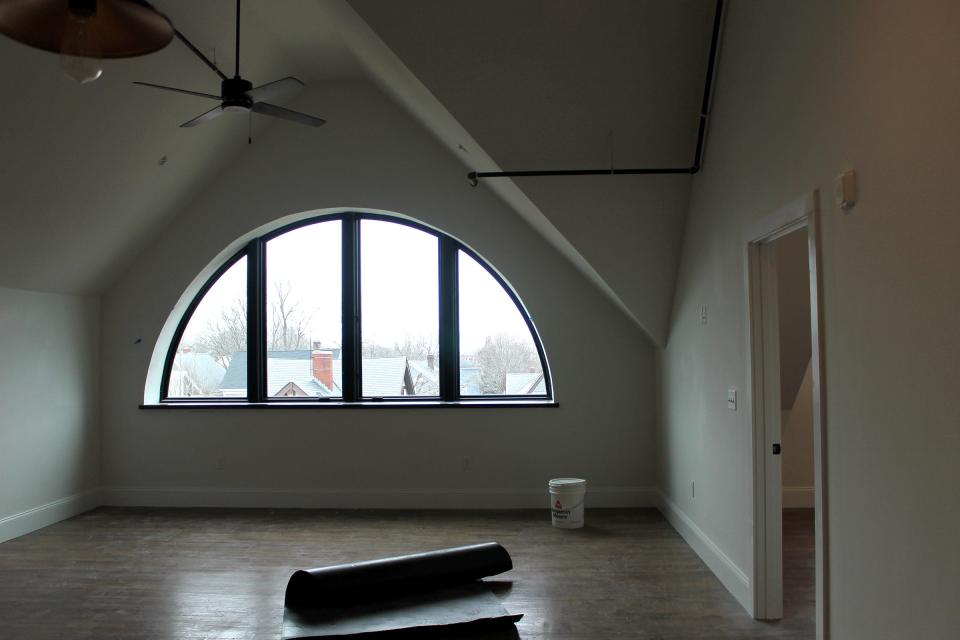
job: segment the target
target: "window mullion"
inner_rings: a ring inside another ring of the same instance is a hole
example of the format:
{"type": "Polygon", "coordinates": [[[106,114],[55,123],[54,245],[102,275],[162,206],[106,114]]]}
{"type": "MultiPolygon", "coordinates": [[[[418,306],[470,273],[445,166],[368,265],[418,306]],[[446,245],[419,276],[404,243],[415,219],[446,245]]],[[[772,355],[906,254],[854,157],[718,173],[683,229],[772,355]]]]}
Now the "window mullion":
{"type": "Polygon", "coordinates": [[[360,281],[359,242],[359,216],[354,213],[348,213],[343,215],[342,228],[342,335],[341,355],[342,363],[342,393],[344,402],[356,402],[361,396],[361,368],[360,364],[361,344],[360,319],[360,296],[359,285],[360,281]]]}
{"type": "Polygon", "coordinates": [[[440,395],[442,400],[449,402],[459,400],[460,396],[459,367],[459,335],[457,242],[441,235],[439,249],[439,325],[440,331],[439,344],[440,395]]]}
{"type": "Polygon", "coordinates": [[[260,238],[255,238],[248,246],[247,303],[247,388],[248,402],[263,402],[266,397],[266,363],[267,359],[266,312],[266,279],[265,242],[260,238]]]}

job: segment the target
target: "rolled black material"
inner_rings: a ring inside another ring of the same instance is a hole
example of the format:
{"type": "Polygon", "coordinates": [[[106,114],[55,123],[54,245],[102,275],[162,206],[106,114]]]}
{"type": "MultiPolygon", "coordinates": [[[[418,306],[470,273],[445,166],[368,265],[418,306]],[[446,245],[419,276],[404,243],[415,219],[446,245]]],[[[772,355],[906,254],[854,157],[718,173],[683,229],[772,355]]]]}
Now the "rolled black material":
{"type": "Polygon", "coordinates": [[[328,606],[332,603],[341,603],[380,598],[448,587],[476,581],[484,577],[496,575],[512,569],[512,561],[507,551],[498,542],[485,543],[403,556],[297,571],[291,577],[286,588],[285,603],[287,607],[308,608],[328,606]]]}

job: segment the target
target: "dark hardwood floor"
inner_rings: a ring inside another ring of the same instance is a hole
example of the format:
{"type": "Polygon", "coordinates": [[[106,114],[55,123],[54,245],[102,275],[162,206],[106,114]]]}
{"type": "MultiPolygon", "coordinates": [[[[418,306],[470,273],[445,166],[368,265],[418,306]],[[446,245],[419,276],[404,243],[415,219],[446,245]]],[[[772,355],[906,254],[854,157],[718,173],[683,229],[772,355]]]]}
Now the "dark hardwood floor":
{"type": "Polygon", "coordinates": [[[788,509],[783,511],[783,569],[784,591],[784,621],[808,621],[810,625],[809,637],[814,638],[813,624],[815,620],[815,522],[813,509],[788,509]]]}
{"type": "Polygon", "coordinates": [[[283,590],[290,574],[297,569],[492,540],[500,541],[512,554],[516,569],[500,577],[497,592],[509,611],[526,614],[518,625],[520,639],[686,638],[813,638],[812,577],[812,518],[789,512],[785,514],[785,551],[786,617],[778,623],[754,622],[656,510],[588,510],[587,527],[579,531],[551,529],[547,511],[342,511],[101,508],[0,545],[0,638],[40,640],[50,638],[277,639],[281,628],[283,590]]]}

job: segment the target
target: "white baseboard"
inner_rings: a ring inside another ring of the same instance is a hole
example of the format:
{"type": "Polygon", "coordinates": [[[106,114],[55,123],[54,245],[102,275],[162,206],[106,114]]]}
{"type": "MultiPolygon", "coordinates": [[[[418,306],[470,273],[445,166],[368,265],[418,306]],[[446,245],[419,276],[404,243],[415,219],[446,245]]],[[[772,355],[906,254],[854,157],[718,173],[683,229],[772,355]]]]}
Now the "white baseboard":
{"type": "MultiPolygon", "coordinates": [[[[24,535],[102,505],[123,506],[179,507],[394,509],[496,509],[547,508],[549,502],[546,487],[542,489],[432,489],[422,488],[400,489],[254,489],[194,487],[109,487],[85,491],[11,515],[0,518],[0,543],[24,535]]],[[[649,487],[588,487],[587,508],[657,507],[657,491],[649,487]]]]}
{"type": "Polygon", "coordinates": [[[815,504],[814,497],[814,487],[787,487],[783,487],[782,501],[782,505],[784,509],[797,508],[814,508],[815,504]]]}
{"type": "Polygon", "coordinates": [[[0,518],[0,543],[32,532],[97,507],[101,504],[100,489],[93,489],[56,500],[21,512],[0,518]]]}
{"type": "MultiPolygon", "coordinates": [[[[271,508],[402,509],[496,509],[547,508],[549,501],[546,485],[543,489],[430,489],[426,488],[316,489],[282,489],[195,487],[156,487],[116,486],[103,489],[103,504],[115,506],[271,508]]],[[[587,487],[587,508],[656,507],[656,490],[648,487],[601,487],[593,488],[587,487]]]]}
{"type": "Polygon", "coordinates": [[[751,615],[753,611],[753,598],[750,579],[746,572],[730,559],[715,542],[708,537],[687,514],[661,492],[657,490],[658,506],[661,512],[675,529],[711,570],[726,588],[751,615]]]}

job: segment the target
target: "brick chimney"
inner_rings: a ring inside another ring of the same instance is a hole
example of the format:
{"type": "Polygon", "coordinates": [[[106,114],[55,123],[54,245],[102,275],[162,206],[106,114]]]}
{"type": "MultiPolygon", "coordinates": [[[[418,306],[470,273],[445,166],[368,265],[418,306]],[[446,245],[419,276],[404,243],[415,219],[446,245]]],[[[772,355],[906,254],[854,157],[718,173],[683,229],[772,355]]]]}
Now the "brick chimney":
{"type": "Polygon", "coordinates": [[[432,353],[428,353],[426,357],[427,365],[429,370],[432,371],[435,369],[435,355],[432,353]]]}
{"type": "Polygon", "coordinates": [[[334,387],[333,372],[333,354],[329,351],[314,350],[311,354],[312,372],[313,377],[332,391],[334,387]]]}

